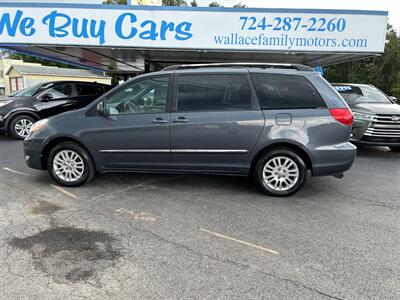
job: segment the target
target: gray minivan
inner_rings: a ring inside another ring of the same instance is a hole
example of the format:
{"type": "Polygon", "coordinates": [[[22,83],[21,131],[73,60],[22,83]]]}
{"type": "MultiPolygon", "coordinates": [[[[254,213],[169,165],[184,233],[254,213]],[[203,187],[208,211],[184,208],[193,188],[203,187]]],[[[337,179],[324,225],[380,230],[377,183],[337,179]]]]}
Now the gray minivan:
{"type": "Polygon", "coordinates": [[[353,118],[350,109],[338,93],[317,73],[310,68],[302,65],[236,64],[172,66],[158,72],[141,75],[113,89],[85,108],[36,122],[24,142],[25,158],[29,167],[46,170],[57,183],[66,186],[79,186],[91,180],[97,172],[116,172],[120,171],[182,173],[206,173],[251,176],[265,194],[276,196],[288,196],[298,191],[304,185],[308,169],[313,176],[332,175],[339,177],[350,168],[355,158],[356,148],[349,141],[353,118]]]}

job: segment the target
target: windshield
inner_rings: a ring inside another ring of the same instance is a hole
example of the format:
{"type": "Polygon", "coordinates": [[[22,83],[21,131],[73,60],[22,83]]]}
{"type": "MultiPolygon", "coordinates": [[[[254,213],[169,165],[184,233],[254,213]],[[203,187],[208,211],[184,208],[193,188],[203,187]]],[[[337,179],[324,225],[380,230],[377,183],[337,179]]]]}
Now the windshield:
{"type": "Polygon", "coordinates": [[[37,84],[26,88],[17,92],[15,92],[11,95],[14,97],[29,97],[33,96],[40,90],[43,85],[43,83],[39,84],[37,84]]]}
{"type": "Polygon", "coordinates": [[[366,86],[368,85],[363,86],[341,85],[337,85],[333,87],[339,92],[346,102],[350,104],[355,103],[388,103],[388,104],[392,103],[386,95],[378,89],[372,86],[366,86]]]}

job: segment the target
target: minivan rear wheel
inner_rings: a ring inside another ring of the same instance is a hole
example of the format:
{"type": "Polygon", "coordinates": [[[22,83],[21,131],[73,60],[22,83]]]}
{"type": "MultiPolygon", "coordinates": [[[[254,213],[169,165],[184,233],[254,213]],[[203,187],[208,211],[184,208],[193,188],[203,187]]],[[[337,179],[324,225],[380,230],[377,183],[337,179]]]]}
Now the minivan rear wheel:
{"type": "Polygon", "coordinates": [[[265,193],[270,196],[283,197],[291,195],[297,192],[304,185],[306,177],[306,166],[302,158],[297,153],[290,149],[284,148],[276,148],[265,154],[258,160],[254,169],[254,179],[258,187],[265,193]]]}
{"type": "Polygon", "coordinates": [[[80,186],[92,180],[95,174],[95,168],[92,160],[88,152],[81,146],[73,142],[61,142],[51,149],[47,161],[47,168],[50,175],[57,183],[63,186],[72,187],[80,186]]]}

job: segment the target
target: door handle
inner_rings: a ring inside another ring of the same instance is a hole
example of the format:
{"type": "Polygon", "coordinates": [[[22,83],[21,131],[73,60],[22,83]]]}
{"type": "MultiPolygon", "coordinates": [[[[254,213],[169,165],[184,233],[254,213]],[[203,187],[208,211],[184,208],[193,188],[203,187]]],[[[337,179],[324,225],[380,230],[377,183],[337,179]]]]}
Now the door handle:
{"type": "Polygon", "coordinates": [[[177,123],[185,123],[189,122],[189,120],[182,116],[178,117],[172,122],[177,123]]]}
{"type": "Polygon", "coordinates": [[[155,124],[164,124],[168,123],[168,120],[166,120],[162,118],[156,118],[154,119],[153,119],[152,123],[155,124]]]}

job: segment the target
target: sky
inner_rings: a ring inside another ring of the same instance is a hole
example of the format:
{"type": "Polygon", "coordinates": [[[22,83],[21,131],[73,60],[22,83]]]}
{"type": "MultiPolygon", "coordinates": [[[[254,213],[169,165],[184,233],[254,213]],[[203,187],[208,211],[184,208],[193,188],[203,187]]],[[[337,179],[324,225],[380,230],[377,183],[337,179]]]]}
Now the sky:
{"type": "MultiPolygon", "coordinates": [[[[235,3],[241,2],[249,7],[284,8],[304,8],[337,9],[349,9],[372,10],[384,10],[389,11],[389,23],[393,25],[398,30],[400,30],[400,0],[277,0],[215,0],[225,7],[233,6],[235,3]]],[[[50,2],[60,2],[83,3],[87,4],[91,3],[96,4],[102,3],[103,0],[54,0],[50,2]]],[[[208,6],[208,4],[214,0],[196,0],[199,6],[208,6]]],[[[0,0],[0,2],[24,2],[24,0],[0,0]]],[[[32,2],[46,2],[42,0],[28,0],[32,2]]],[[[191,0],[187,0],[189,3],[191,0]]]]}

